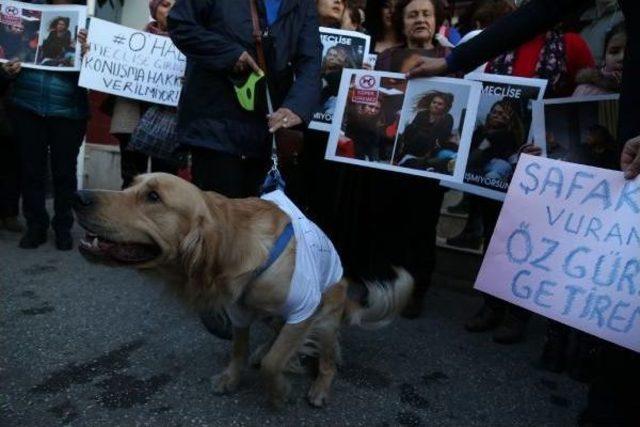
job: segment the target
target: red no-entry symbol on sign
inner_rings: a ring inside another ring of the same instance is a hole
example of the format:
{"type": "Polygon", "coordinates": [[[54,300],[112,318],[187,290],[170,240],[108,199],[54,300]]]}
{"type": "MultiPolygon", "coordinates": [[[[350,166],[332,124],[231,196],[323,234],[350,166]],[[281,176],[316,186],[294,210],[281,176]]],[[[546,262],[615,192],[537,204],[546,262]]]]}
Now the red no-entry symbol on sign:
{"type": "Polygon", "coordinates": [[[374,87],[376,82],[376,80],[374,76],[368,75],[364,75],[360,77],[359,82],[359,86],[363,89],[370,89],[374,87]]]}

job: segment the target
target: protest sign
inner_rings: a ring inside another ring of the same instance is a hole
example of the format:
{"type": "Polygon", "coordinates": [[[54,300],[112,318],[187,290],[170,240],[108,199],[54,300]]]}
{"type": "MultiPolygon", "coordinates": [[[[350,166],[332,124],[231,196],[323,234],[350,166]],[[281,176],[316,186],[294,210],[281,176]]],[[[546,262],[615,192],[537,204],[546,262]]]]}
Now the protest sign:
{"type": "Polygon", "coordinates": [[[322,85],[320,105],[313,113],[309,128],[329,132],[336,104],[342,71],[347,68],[356,69],[361,69],[365,61],[369,61],[370,36],[354,31],[348,31],[324,27],[319,27],[320,38],[323,49],[321,71],[322,85]]]}
{"type": "Polygon", "coordinates": [[[180,95],[186,63],[185,57],[173,44],[169,38],[139,31],[98,19],[92,18],[89,33],[90,50],[84,59],[80,75],[79,86],[128,98],[154,103],[172,106],[177,106],[180,95]]]}
{"type": "Polygon", "coordinates": [[[480,83],[465,80],[444,78],[414,79],[408,82],[403,74],[375,71],[344,69],[326,153],[326,159],[347,163],[438,179],[462,181],[481,90],[480,83]]]}
{"type": "Polygon", "coordinates": [[[23,67],[56,71],[78,71],[80,67],[80,46],[77,42],[77,34],[80,29],[85,28],[86,16],[86,6],[68,5],[41,5],[4,0],[0,0],[0,62],[5,62],[16,59],[20,61],[23,67]]]}
{"type": "Polygon", "coordinates": [[[535,102],[533,107],[534,121],[534,138],[537,144],[546,146],[547,157],[554,159],[617,170],[619,166],[619,148],[617,143],[618,105],[619,95],[602,95],[586,97],[558,98],[535,102]]]}
{"type": "MultiPolygon", "coordinates": [[[[478,110],[478,121],[475,125],[469,157],[464,174],[464,180],[462,184],[443,182],[444,186],[495,200],[504,200],[505,195],[521,150],[525,145],[533,141],[532,114],[532,103],[543,98],[548,80],[522,78],[489,74],[471,73],[465,79],[481,82],[483,87],[478,110]]],[[[539,145],[544,151],[544,143],[539,145]]]]}
{"type": "Polygon", "coordinates": [[[493,236],[475,285],[477,289],[547,317],[633,350],[640,351],[640,200],[640,180],[626,181],[620,172],[539,157],[523,155],[516,169],[493,236]]]}

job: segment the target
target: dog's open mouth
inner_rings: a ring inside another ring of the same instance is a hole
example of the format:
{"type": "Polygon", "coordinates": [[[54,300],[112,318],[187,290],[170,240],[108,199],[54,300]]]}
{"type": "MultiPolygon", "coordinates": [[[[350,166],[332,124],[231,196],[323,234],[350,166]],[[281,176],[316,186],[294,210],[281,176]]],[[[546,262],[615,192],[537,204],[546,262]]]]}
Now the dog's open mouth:
{"type": "Polygon", "coordinates": [[[158,257],[161,253],[160,247],[154,244],[147,244],[131,242],[115,242],[87,232],[85,238],[81,240],[79,247],[81,253],[97,258],[105,258],[128,264],[137,264],[150,261],[158,257]]]}

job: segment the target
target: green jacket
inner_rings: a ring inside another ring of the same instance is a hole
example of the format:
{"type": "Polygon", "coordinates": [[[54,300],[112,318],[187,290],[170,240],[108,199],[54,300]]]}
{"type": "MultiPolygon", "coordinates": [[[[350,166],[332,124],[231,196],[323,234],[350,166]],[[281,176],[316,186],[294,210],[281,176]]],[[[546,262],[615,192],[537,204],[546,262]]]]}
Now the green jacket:
{"type": "Polygon", "coordinates": [[[86,119],[89,115],[89,110],[87,92],[84,88],[80,88],[77,83],[79,74],[74,72],[55,72],[23,68],[13,81],[7,99],[10,105],[25,109],[41,116],[63,117],[70,119],[86,119]]]}

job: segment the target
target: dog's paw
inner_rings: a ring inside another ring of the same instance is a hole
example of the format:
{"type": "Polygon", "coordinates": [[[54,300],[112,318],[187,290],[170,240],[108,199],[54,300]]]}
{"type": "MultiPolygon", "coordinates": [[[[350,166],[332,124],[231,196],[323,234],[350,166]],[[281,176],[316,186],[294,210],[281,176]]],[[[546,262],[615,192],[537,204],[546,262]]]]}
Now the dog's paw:
{"type": "Polygon", "coordinates": [[[328,390],[323,386],[318,386],[317,384],[313,384],[307,395],[308,401],[313,407],[320,408],[325,406],[328,401],[329,395],[328,390]]]}
{"type": "Polygon", "coordinates": [[[213,377],[212,382],[213,389],[216,394],[224,394],[232,392],[236,390],[239,382],[239,375],[234,375],[225,370],[225,371],[220,374],[213,377]]]}
{"type": "Polygon", "coordinates": [[[282,377],[276,381],[272,383],[268,387],[269,399],[272,407],[276,409],[280,409],[284,407],[287,403],[293,403],[291,392],[291,386],[289,382],[282,377]]]}
{"type": "Polygon", "coordinates": [[[250,356],[249,361],[249,365],[254,368],[260,368],[263,357],[265,356],[268,350],[264,345],[262,345],[256,349],[250,356]]]}

